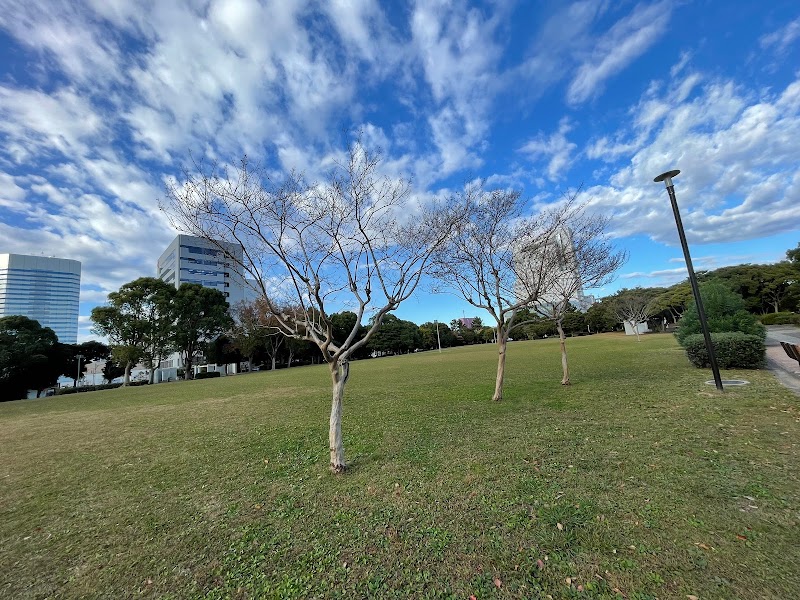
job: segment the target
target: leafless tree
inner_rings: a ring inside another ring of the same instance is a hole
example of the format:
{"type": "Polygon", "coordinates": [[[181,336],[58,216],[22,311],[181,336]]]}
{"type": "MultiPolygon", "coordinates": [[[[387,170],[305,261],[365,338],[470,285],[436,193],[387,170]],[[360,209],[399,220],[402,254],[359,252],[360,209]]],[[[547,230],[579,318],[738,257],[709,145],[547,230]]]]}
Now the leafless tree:
{"type": "Polygon", "coordinates": [[[512,329],[527,322],[517,322],[517,312],[533,304],[552,284],[557,275],[556,258],[552,253],[543,253],[540,261],[520,260],[520,252],[536,255],[574,210],[572,202],[566,202],[533,216],[525,216],[519,192],[503,190],[486,191],[482,185],[469,185],[453,199],[454,203],[465,208],[465,216],[460,221],[453,234],[437,253],[435,263],[438,288],[456,293],[475,307],[486,310],[494,320],[499,357],[493,401],[502,401],[507,344],[512,329]]]}
{"type": "Polygon", "coordinates": [[[599,287],[612,281],[616,272],[627,260],[627,252],[616,251],[606,237],[605,231],[610,219],[600,215],[587,213],[581,209],[577,209],[565,219],[564,225],[553,233],[539,252],[526,254],[534,261],[544,259],[554,270],[555,277],[551,278],[549,287],[536,301],[532,307],[537,314],[555,322],[559,334],[562,368],[562,385],[570,385],[570,380],[565,333],[563,327],[564,317],[572,300],[578,300],[584,289],[599,287]]]}
{"type": "MultiPolygon", "coordinates": [[[[163,206],[176,228],[209,240],[238,241],[244,248],[244,257],[238,264],[274,316],[278,328],[286,337],[309,340],[318,346],[331,371],[332,400],[329,424],[330,468],[337,474],[346,468],[342,432],[342,405],[345,386],[349,379],[351,355],[365,344],[380,326],[384,316],[395,309],[414,292],[430,261],[432,252],[446,240],[454,223],[454,211],[436,203],[411,203],[410,184],[405,180],[379,176],[379,157],[367,150],[358,139],[351,145],[345,159],[333,168],[324,182],[308,184],[301,175],[290,173],[277,182],[244,158],[236,168],[214,166],[204,170],[200,164],[184,174],[183,181],[170,186],[163,206]],[[331,315],[338,310],[351,310],[358,315],[354,325],[345,340],[334,341],[331,315]],[[360,324],[366,312],[372,315],[371,327],[359,338],[360,324]],[[287,306],[296,307],[291,311],[280,310],[287,306]]],[[[221,244],[215,244],[231,261],[237,261],[221,244]]]]}
{"type": "Polygon", "coordinates": [[[654,298],[643,290],[639,288],[623,290],[616,295],[613,302],[614,312],[617,318],[624,324],[628,324],[633,330],[636,336],[637,341],[640,341],[639,327],[641,323],[646,323],[649,317],[653,314],[654,308],[654,298]]]}

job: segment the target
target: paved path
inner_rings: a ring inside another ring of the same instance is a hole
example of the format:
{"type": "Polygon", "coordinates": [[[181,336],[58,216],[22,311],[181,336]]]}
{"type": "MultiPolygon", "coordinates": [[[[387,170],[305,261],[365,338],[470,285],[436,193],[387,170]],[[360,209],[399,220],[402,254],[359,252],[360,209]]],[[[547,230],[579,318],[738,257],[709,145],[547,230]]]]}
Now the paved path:
{"type": "Polygon", "coordinates": [[[800,364],[788,356],[780,345],[780,340],[800,345],[800,328],[789,325],[773,325],[767,327],[766,350],[767,366],[785,386],[800,396],[800,364]]]}

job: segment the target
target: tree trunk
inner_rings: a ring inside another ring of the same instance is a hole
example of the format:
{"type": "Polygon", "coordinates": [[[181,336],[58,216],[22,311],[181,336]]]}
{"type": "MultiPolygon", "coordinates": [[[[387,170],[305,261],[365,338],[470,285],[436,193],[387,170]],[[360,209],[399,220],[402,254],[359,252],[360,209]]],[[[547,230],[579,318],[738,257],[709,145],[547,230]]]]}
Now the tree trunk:
{"type": "Polygon", "coordinates": [[[273,354],[271,358],[271,370],[274,371],[276,370],[276,360],[277,358],[275,354],[273,354]]]}
{"type": "Polygon", "coordinates": [[[638,327],[639,323],[635,321],[629,321],[633,329],[638,343],[640,340],[640,335],[638,329],[638,327]]]}
{"type": "Polygon", "coordinates": [[[507,334],[501,334],[498,338],[498,351],[499,355],[495,391],[493,397],[493,401],[501,401],[503,398],[503,391],[504,375],[506,355],[507,341],[508,337],[507,334]]]}
{"type": "Polygon", "coordinates": [[[292,361],[294,352],[290,351],[289,352],[287,360],[287,368],[290,368],[292,361]]]}
{"type": "Polygon", "coordinates": [[[342,473],[346,468],[341,427],[342,413],[342,404],[345,386],[349,377],[349,363],[346,359],[330,365],[332,380],[332,402],[329,426],[330,464],[331,471],[336,474],[342,473]]]}
{"type": "Polygon", "coordinates": [[[561,385],[570,385],[570,380],[566,346],[566,338],[560,318],[556,323],[560,341],[561,359],[563,375],[561,385]]]}
{"type": "Polygon", "coordinates": [[[128,386],[130,382],[130,374],[132,366],[132,364],[129,360],[126,364],[124,373],[123,386],[128,386]]]}

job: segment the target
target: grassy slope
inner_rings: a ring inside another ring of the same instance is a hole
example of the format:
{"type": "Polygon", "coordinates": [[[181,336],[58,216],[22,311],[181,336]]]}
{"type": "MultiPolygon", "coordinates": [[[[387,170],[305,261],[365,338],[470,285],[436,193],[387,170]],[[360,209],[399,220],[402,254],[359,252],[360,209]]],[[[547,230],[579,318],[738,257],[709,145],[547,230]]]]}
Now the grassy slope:
{"type": "Polygon", "coordinates": [[[754,384],[718,395],[702,382],[711,375],[691,368],[670,336],[646,336],[638,345],[633,339],[611,335],[569,340],[573,386],[562,389],[556,340],[510,344],[505,402],[491,403],[495,349],[483,346],[353,363],[345,400],[344,433],[350,472],[338,478],[328,474],[327,431],[330,385],[324,366],[0,405],[0,596],[5,597],[264,597],[522,597],[641,598],[797,598],[800,581],[800,412],[797,399],[766,372],[726,372],[723,376],[748,378],[754,384]]]}

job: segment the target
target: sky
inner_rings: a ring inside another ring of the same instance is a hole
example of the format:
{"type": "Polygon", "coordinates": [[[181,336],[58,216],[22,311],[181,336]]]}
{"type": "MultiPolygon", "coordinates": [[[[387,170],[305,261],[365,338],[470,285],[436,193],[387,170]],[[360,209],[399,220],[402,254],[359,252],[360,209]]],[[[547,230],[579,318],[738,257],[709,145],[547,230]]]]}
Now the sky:
{"type": "MultiPolygon", "coordinates": [[[[460,1],[380,2],[376,0],[266,1],[0,0],[0,252],[55,256],[82,261],[79,342],[91,338],[90,310],[126,281],[155,274],[157,258],[176,234],[159,208],[166,182],[193,156],[233,162],[244,154],[276,170],[298,169],[314,177],[328,158],[342,151],[355,130],[382,152],[388,169],[411,178],[416,193],[440,193],[481,177],[489,185],[520,190],[524,197],[541,206],[578,188],[590,207],[611,217],[612,242],[631,256],[613,283],[592,293],[602,297],[623,287],[671,285],[687,277],[666,190],[652,178],[669,169],[681,169],[674,183],[696,270],[735,264],[776,262],[800,242],[800,5],[794,0],[576,1],[460,1]]],[[[398,316],[419,323],[481,314],[456,298],[420,292],[397,310],[398,316]]]]}

